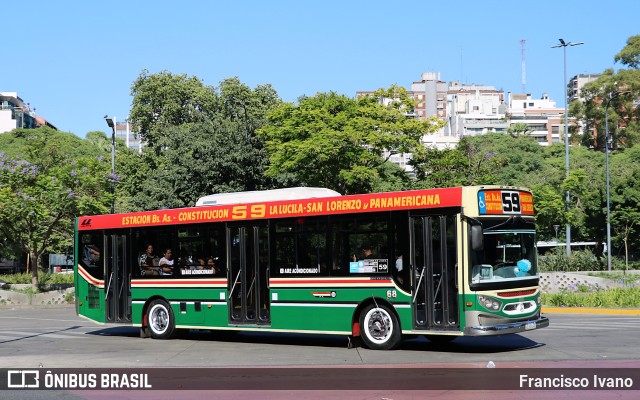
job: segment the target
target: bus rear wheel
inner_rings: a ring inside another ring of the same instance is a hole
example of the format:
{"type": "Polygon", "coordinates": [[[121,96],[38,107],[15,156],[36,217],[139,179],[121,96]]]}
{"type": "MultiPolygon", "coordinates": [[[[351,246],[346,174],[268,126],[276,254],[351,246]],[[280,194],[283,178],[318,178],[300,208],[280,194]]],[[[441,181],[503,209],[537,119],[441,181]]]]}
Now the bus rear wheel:
{"type": "Polygon", "coordinates": [[[363,342],[369,349],[378,350],[385,350],[397,348],[400,344],[401,338],[400,326],[394,312],[391,311],[384,305],[377,306],[372,304],[369,305],[361,312],[359,321],[360,325],[361,335],[363,342]]]}
{"type": "Polygon", "coordinates": [[[170,339],[175,334],[175,319],[171,308],[167,302],[163,300],[154,300],[149,306],[147,313],[147,321],[149,332],[152,338],[157,339],[170,339]]]}

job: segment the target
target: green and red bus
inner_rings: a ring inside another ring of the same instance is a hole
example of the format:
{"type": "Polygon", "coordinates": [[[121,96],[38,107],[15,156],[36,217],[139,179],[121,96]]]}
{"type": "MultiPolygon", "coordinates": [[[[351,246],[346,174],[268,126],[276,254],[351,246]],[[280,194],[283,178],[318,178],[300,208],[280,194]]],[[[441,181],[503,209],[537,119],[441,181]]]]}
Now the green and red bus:
{"type": "Polygon", "coordinates": [[[177,329],[202,329],[335,334],[361,338],[362,344],[373,349],[391,349],[400,345],[403,335],[424,335],[434,342],[445,342],[463,336],[511,334],[546,327],[550,323],[541,313],[541,297],[537,264],[533,198],[531,192],[521,187],[474,186],[341,196],[335,192],[317,188],[298,188],[215,195],[202,198],[196,207],[117,214],[78,217],[75,234],[75,282],[77,314],[102,324],[125,324],[141,328],[141,335],[164,340],[173,336],[177,329]]]}

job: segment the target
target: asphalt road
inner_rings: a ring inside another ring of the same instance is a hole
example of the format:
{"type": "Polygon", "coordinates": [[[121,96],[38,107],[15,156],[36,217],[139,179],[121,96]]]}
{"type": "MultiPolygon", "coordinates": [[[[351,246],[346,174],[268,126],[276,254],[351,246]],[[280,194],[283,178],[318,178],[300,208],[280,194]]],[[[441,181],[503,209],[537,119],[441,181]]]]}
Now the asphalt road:
{"type": "Polygon", "coordinates": [[[138,329],[124,326],[101,326],[77,317],[71,307],[54,308],[0,308],[0,368],[17,367],[25,368],[114,367],[194,367],[322,365],[439,364],[482,365],[491,361],[495,363],[532,362],[567,362],[585,364],[606,360],[625,360],[640,365],[640,341],[636,338],[640,327],[640,316],[571,314],[550,314],[551,323],[548,328],[517,335],[495,337],[459,338],[447,345],[436,345],[421,337],[405,340],[399,350],[382,352],[360,348],[348,348],[348,339],[342,336],[232,332],[188,331],[169,341],[138,338],[138,329]]]}
{"type": "MultiPolygon", "coordinates": [[[[550,327],[518,335],[495,337],[459,338],[448,345],[438,346],[421,337],[405,340],[398,351],[373,351],[362,348],[349,348],[347,337],[319,335],[193,331],[184,332],[176,339],[165,341],[139,338],[137,328],[122,326],[101,326],[77,317],[71,307],[53,308],[0,308],[0,368],[22,369],[39,368],[130,368],[134,371],[144,371],[150,368],[252,367],[303,368],[323,367],[336,368],[385,368],[391,371],[400,368],[486,368],[490,361],[497,368],[523,369],[550,368],[558,370],[574,368],[640,368],[640,341],[636,339],[640,324],[640,315],[579,314],[550,314],[550,327]]],[[[458,391],[444,390],[425,392],[371,390],[370,391],[334,391],[330,393],[332,398],[401,399],[435,397],[443,399],[507,399],[574,398],[578,393],[565,391],[559,396],[541,392],[503,391],[458,391]]],[[[62,391],[50,392],[17,392],[0,393],[0,398],[33,399],[61,398],[105,399],[122,398],[176,398],[175,393],[154,391],[147,392],[62,391]]],[[[239,399],[245,398],[278,399],[326,398],[326,392],[306,391],[302,394],[289,391],[254,392],[241,390],[220,392],[212,398],[239,399]]],[[[639,391],[612,392],[581,392],[579,398],[611,399],[640,398],[639,391]]],[[[180,398],[211,398],[211,393],[195,391],[182,391],[180,398]]]]}

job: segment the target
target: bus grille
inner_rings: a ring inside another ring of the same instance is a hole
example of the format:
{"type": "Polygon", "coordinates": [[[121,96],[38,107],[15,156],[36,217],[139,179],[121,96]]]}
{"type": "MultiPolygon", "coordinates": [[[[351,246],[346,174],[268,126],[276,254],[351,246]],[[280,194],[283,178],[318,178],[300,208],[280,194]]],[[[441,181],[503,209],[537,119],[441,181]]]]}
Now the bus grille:
{"type": "Polygon", "coordinates": [[[523,301],[525,302],[512,303],[505,305],[503,309],[503,312],[508,315],[517,315],[529,313],[536,309],[536,303],[533,301],[523,301]]]}

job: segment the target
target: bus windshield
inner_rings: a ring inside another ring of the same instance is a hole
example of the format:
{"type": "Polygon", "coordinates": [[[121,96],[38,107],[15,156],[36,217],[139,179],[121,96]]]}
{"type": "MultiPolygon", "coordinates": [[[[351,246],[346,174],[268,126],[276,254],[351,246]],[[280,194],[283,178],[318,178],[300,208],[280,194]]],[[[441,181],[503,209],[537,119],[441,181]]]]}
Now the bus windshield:
{"type": "Polygon", "coordinates": [[[516,226],[510,227],[502,226],[498,229],[488,229],[484,231],[484,247],[482,251],[472,251],[472,256],[471,284],[491,283],[498,281],[526,279],[537,276],[537,261],[535,245],[536,241],[535,231],[516,226]]]}

